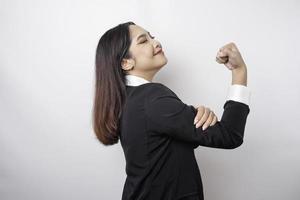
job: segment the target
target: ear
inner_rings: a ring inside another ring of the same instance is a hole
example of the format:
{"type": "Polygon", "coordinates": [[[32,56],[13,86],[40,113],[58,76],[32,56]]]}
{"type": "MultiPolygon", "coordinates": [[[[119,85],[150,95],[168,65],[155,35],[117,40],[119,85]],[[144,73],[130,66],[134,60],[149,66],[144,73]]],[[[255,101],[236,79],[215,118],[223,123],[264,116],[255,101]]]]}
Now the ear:
{"type": "Polygon", "coordinates": [[[123,58],[121,63],[122,69],[128,71],[126,70],[130,70],[133,66],[134,68],[135,62],[133,59],[127,59],[123,58]]]}

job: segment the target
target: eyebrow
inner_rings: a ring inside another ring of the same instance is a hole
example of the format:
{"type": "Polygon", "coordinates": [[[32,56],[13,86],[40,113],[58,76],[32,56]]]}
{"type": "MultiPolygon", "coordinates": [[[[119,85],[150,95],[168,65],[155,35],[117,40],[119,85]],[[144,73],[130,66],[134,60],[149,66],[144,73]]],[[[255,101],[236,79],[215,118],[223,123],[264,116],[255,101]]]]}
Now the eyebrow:
{"type": "MultiPolygon", "coordinates": [[[[144,34],[139,35],[136,40],[138,40],[142,37],[146,37],[146,33],[142,33],[144,34]]],[[[147,32],[149,36],[151,35],[149,34],[151,33],[147,32]]]]}

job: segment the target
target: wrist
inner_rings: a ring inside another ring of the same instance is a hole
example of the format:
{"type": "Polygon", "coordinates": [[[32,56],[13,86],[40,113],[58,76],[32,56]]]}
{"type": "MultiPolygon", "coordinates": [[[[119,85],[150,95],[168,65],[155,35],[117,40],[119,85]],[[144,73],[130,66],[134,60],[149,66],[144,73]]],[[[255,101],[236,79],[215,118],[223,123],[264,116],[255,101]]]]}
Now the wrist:
{"type": "Polygon", "coordinates": [[[247,86],[247,68],[243,66],[238,68],[237,68],[233,70],[232,71],[232,85],[234,84],[238,84],[242,85],[247,86]]]}

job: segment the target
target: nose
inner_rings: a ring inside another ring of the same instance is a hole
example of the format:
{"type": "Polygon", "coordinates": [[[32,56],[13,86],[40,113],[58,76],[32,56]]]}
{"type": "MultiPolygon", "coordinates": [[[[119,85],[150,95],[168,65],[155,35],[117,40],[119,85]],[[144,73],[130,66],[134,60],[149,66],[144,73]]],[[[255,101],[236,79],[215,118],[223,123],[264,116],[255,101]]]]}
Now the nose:
{"type": "Polygon", "coordinates": [[[155,49],[160,48],[162,48],[162,46],[157,40],[155,43],[155,49]]]}

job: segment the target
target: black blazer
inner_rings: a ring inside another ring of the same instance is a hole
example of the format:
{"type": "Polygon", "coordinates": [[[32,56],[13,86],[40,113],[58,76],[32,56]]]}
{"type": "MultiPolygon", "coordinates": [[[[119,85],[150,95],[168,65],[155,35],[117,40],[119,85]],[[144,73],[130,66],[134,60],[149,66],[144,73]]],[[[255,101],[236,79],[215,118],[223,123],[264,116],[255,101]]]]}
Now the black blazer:
{"type": "Polygon", "coordinates": [[[203,131],[202,127],[196,128],[193,122],[196,115],[197,111],[192,105],[188,105],[182,102],[174,92],[166,86],[160,83],[151,82],[137,86],[130,86],[126,85],[127,96],[124,108],[120,120],[120,142],[125,155],[127,175],[122,194],[122,200],[153,200],[204,199],[203,194],[203,189],[201,177],[194,153],[194,149],[200,146],[225,149],[233,149],[238,147],[243,143],[244,131],[248,114],[250,110],[248,105],[243,103],[231,100],[226,101],[224,105],[224,110],[221,120],[214,125],[209,127],[203,131]]]}

